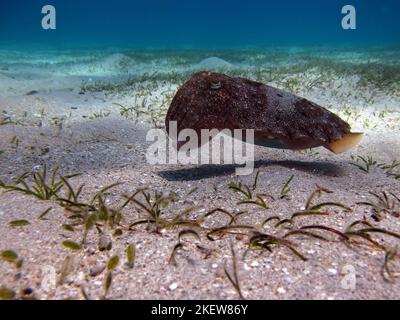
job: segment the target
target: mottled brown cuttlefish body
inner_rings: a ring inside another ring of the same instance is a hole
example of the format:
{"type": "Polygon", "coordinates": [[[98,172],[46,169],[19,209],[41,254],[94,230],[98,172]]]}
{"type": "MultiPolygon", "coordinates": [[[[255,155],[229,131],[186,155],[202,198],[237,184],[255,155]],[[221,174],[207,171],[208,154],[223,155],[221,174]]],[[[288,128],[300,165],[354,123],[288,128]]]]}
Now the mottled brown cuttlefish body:
{"type": "Polygon", "coordinates": [[[254,129],[254,144],[266,147],[297,150],[312,148],[322,146],[335,153],[341,153],[355,146],[362,139],[362,133],[351,133],[349,124],[336,115],[322,107],[306,99],[270,86],[243,78],[236,78],[217,73],[205,72],[200,72],[193,75],[178,91],[172,101],[166,117],[166,127],[168,131],[170,121],[176,121],[178,134],[181,130],[189,128],[199,133],[203,129],[231,129],[254,129]]]}

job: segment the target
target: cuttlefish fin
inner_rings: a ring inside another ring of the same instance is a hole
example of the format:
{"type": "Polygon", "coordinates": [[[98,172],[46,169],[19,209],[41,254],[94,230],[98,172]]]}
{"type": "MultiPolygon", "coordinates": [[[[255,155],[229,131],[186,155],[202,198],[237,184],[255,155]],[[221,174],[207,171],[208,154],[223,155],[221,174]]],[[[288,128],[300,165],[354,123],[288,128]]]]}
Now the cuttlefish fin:
{"type": "Polygon", "coordinates": [[[363,133],[349,133],[345,135],[340,139],[331,143],[327,146],[327,148],[336,154],[342,153],[356,146],[361,140],[363,136],[363,133]]]}

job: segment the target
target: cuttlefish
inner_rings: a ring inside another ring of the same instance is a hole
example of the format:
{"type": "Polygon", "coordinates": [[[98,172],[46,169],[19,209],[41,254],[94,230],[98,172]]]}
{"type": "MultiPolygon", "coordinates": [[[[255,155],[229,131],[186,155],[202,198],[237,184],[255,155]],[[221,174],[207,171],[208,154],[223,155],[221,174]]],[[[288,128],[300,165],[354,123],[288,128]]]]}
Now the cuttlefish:
{"type": "Polygon", "coordinates": [[[231,129],[254,129],[254,144],[272,148],[299,150],[313,148],[322,146],[337,154],[347,151],[359,143],[363,134],[351,132],[350,125],[332,112],[306,99],[285,91],[257,82],[242,78],[229,77],[223,74],[208,72],[198,72],[179,88],[170,105],[166,118],[167,133],[170,121],[176,121],[178,134],[182,129],[192,129],[199,133],[203,129],[231,129]]]}

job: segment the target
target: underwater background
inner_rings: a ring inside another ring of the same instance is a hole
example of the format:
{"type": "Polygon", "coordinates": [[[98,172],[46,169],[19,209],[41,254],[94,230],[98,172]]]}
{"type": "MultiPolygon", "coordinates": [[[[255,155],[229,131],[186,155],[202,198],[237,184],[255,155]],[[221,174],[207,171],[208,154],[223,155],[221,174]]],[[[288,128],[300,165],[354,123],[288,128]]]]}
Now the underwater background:
{"type": "Polygon", "coordinates": [[[165,0],[140,1],[116,0],[112,1],[78,0],[63,1],[59,0],[50,1],[2,0],[0,6],[0,44],[7,47],[44,48],[50,47],[60,48],[108,46],[151,48],[242,48],[264,46],[371,46],[398,45],[400,34],[400,23],[398,18],[400,10],[400,2],[395,0],[359,0],[345,1],[333,0],[321,1],[315,0],[293,1],[247,1],[229,0],[213,1],[209,0],[197,1],[165,0]],[[41,29],[41,7],[47,4],[55,5],[57,12],[57,30],[48,31],[41,29]],[[342,6],[352,4],[357,10],[357,30],[345,30],[341,28],[342,6]]]}

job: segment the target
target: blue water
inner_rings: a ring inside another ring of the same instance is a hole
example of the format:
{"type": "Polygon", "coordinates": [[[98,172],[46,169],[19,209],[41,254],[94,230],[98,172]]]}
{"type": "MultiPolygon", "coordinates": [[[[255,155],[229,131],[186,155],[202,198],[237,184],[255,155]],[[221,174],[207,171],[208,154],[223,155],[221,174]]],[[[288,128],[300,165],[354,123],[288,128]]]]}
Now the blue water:
{"type": "Polygon", "coordinates": [[[257,1],[216,0],[186,1],[176,0],[120,0],[106,1],[84,0],[0,0],[0,47],[50,48],[100,47],[105,46],[155,48],[240,48],[270,46],[382,46],[400,45],[400,0],[295,0],[257,1]],[[347,4],[355,5],[357,12],[357,30],[345,30],[341,29],[341,7],[347,4]],[[46,4],[55,5],[57,12],[57,30],[43,30],[41,26],[41,7],[46,4]]]}

